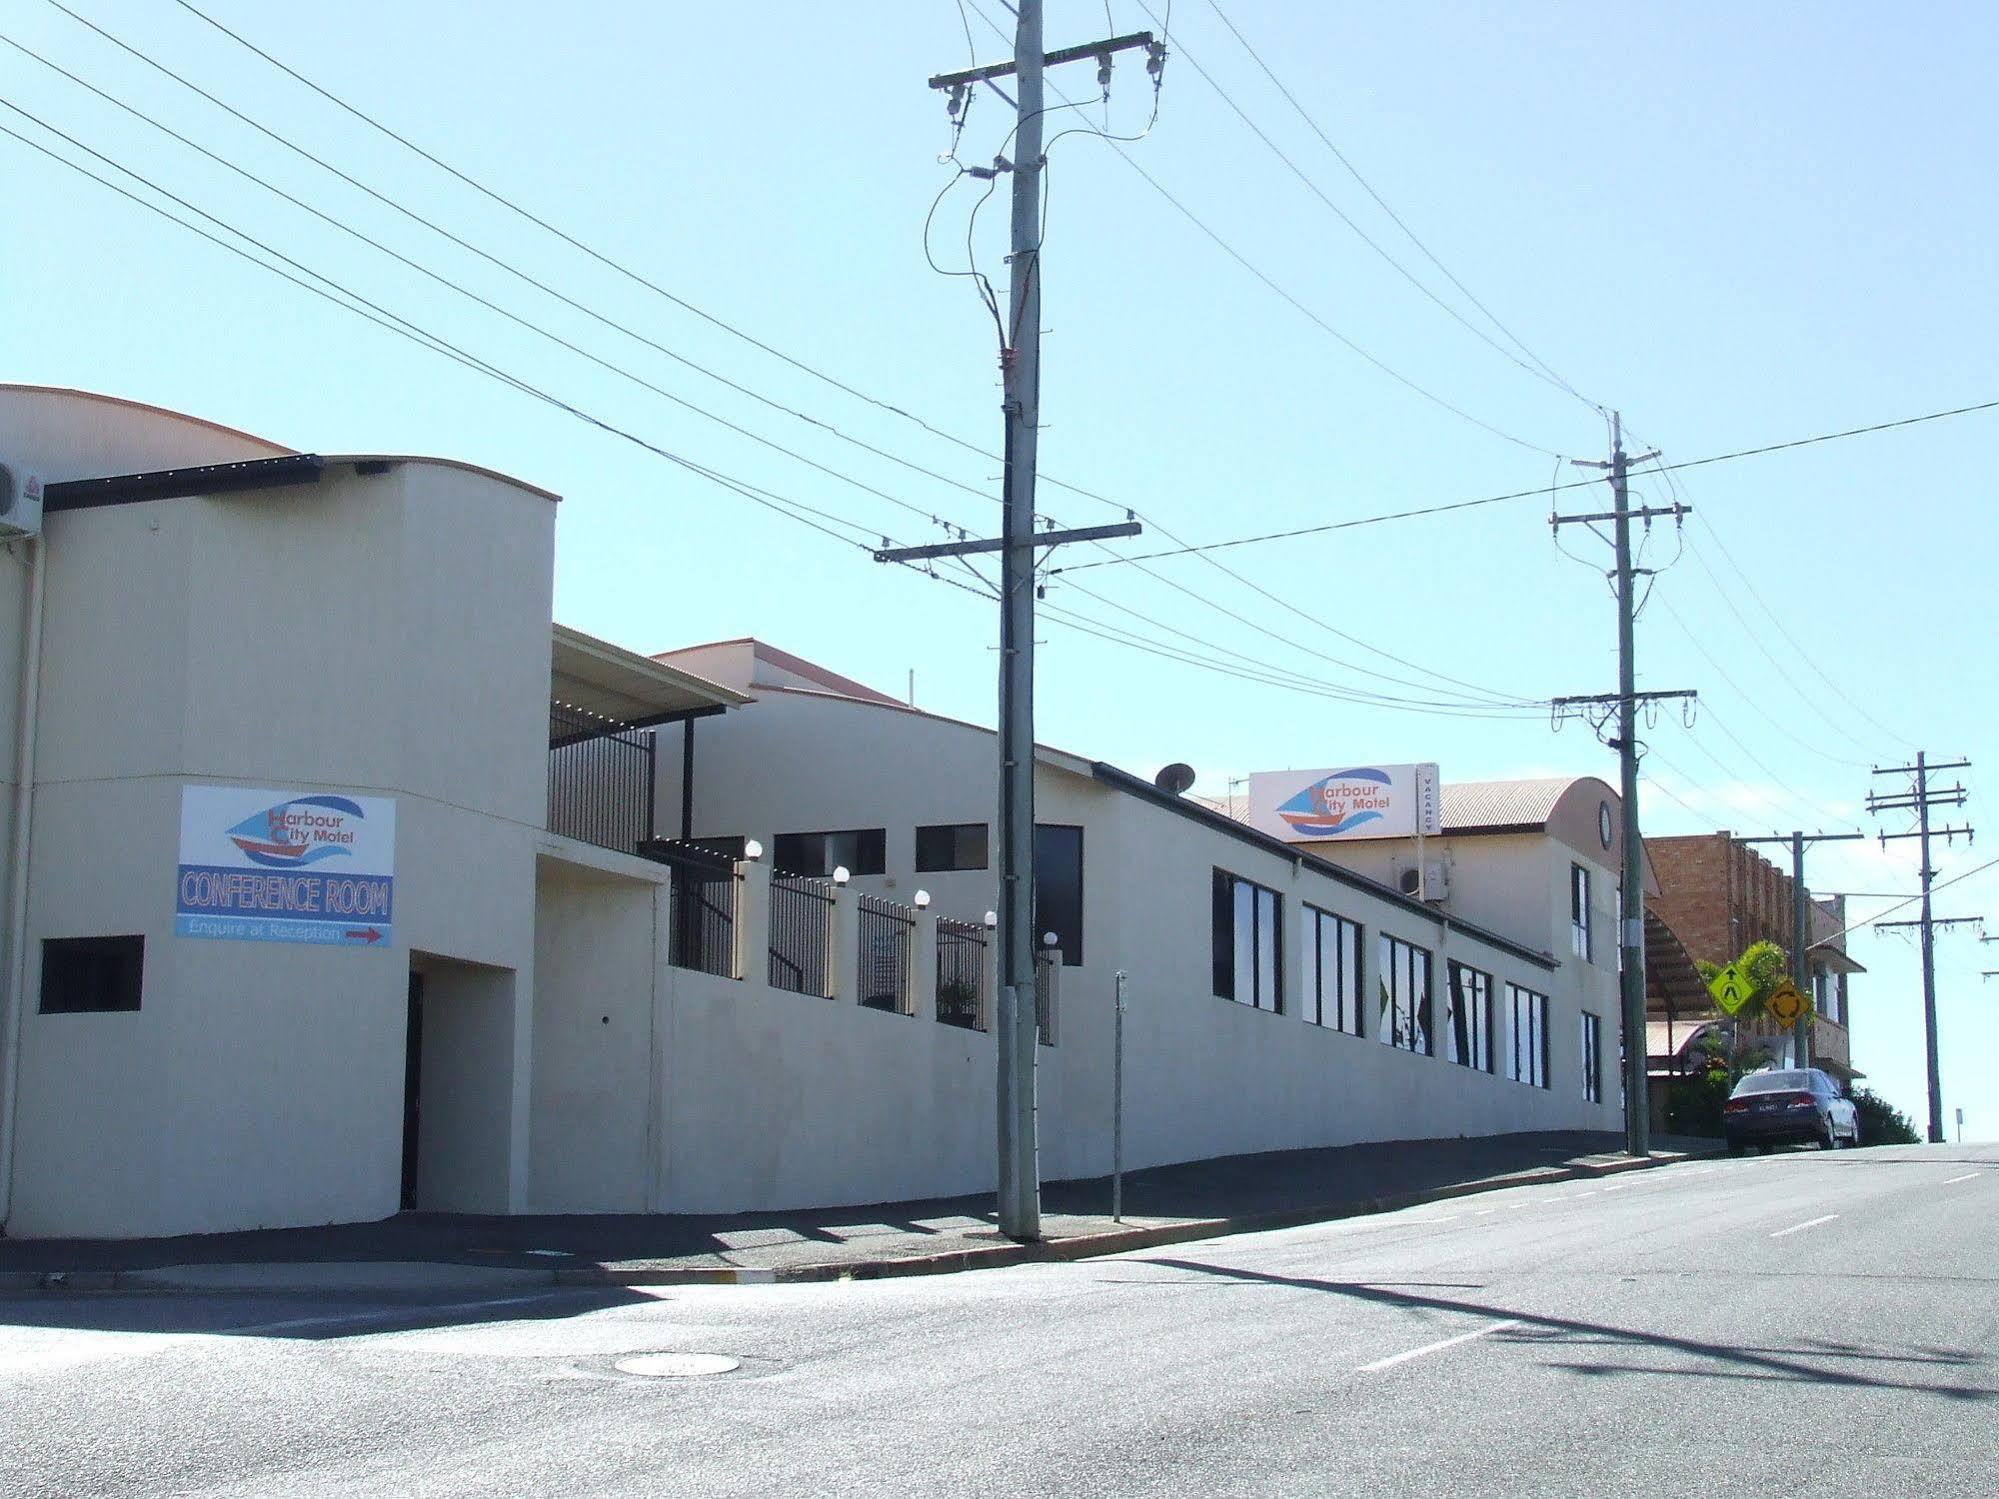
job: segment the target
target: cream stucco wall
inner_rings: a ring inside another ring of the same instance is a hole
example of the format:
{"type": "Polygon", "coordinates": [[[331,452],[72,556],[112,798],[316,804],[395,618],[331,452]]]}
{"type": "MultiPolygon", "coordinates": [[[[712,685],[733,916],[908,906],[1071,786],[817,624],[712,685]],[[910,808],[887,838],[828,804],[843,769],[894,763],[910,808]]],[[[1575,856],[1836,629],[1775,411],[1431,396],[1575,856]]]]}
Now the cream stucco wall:
{"type": "MultiPolygon", "coordinates": [[[[428,964],[424,1200],[439,1206],[518,1209],[527,1197],[536,841],[541,837],[554,507],[544,496],[464,469],[409,461],[372,476],[332,464],[319,484],[260,493],[154,501],[50,517],[45,642],[10,1234],[167,1234],[384,1217],[398,1206],[408,972],[428,964]],[[394,939],[372,950],[178,939],[173,918],[180,793],[189,782],[394,797],[398,821],[394,939]],[[143,934],[146,980],[138,1013],[41,1015],[36,1008],[43,937],[143,934]]],[[[131,407],[54,422],[37,397],[22,428],[76,439],[67,477],[270,454],[131,407]]],[[[40,455],[43,473],[65,475],[59,443],[40,455]]],[[[8,660],[0,699],[12,704],[15,660],[8,660]]]]}

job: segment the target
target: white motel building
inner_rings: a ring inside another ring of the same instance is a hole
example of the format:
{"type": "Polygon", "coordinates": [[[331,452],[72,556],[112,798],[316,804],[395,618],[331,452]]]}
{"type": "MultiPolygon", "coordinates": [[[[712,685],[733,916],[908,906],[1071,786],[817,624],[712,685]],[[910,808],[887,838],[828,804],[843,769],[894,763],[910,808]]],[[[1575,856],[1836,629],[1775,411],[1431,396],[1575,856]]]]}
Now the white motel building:
{"type": "MultiPolygon", "coordinates": [[[[374,1220],[402,1211],[665,1214],[859,1204],[990,1190],[995,1182],[990,829],[997,760],[990,730],[933,716],[753,639],[643,655],[552,623],[556,496],[497,474],[435,458],[300,453],[185,416],[81,392],[0,386],[0,846],[6,853],[0,1032],[0,1228],[13,1237],[161,1235],[374,1220]],[[348,584],[299,592],[301,566],[348,584]]],[[[1438,786],[1425,770],[1329,761],[1242,817],[1184,794],[1184,784],[1043,747],[1037,774],[1037,926],[1048,935],[1038,1079],[1043,1176],[1060,1180],[1109,1169],[1113,985],[1128,975],[1125,1148],[1128,1167],[1318,1145],[1617,1125],[1616,795],[1593,778],[1438,786]]]]}

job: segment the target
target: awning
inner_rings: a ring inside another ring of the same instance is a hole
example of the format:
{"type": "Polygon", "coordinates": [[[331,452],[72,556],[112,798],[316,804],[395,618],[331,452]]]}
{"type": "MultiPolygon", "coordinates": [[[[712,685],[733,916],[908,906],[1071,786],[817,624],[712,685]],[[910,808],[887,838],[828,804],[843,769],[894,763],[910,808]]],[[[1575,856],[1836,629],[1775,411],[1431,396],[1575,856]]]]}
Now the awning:
{"type": "Polygon", "coordinates": [[[1644,912],[1647,1010],[1669,1010],[1690,1016],[1714,1013],[1716,1008],[1691,956],[1676,933],[1650,908],[1644,912]]]}
{"type": "Polygon", "coordinates": [[[550,701],[600,723],[606,729],[641,727],[720,712],[750,702],[749,698],[724,686],[558,624],[553,626],[550,701]]]}
{"type": "Polygon", "coordinates": [[[1817,944],[1808,949],[1808,957],[1829,971],[1841,974],[1866,973],[1865,967],[1851,957],[1844,949],[1825,944],[1817,944]]]}

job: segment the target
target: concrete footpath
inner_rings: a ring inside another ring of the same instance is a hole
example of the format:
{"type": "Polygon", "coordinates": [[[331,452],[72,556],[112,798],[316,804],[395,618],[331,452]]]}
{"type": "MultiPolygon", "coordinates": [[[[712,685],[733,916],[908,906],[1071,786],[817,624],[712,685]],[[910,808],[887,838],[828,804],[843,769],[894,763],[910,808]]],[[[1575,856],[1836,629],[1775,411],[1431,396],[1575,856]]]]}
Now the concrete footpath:
{"type": "Polygon", "coordinates": [[[1625,1155],[1619,1136],[1571,1132],[1387,1143],[1222,1158],[1126,1174],[1123,1221],[1111,1220],[1109,1179],[1045,1183],[1042,1242],[1018,1245],[997,1234],[990,1195],[805,1211],[717,1216],[488,1216],[409,1213],[373,1223],[144,1240],[0,1240],[0,1290],[365,1293],[498,1290],[533,1285],[617,1286],[834,1280],[939,1273],[1049,1260],[1070,1260],[1222,1235],[1382,1212],[1477,1192],[1642,1169],[1719,1151],[1717,1141],[1662,1138],[1648,1160],[1625,1155]]]}

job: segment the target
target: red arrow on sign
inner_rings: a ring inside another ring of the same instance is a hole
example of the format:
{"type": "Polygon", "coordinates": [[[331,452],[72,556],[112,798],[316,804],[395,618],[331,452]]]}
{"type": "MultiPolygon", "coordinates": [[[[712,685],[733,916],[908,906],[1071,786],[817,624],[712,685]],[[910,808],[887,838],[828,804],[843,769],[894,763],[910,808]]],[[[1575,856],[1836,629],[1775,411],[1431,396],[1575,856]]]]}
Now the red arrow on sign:
{"type": "Polygon", "coordinates": [[[348,939],[364,941],[371,945],[383,939],[383,934],[378,930],[371,927],[364,930],[346,930],[343,935],[348,939]]]}

